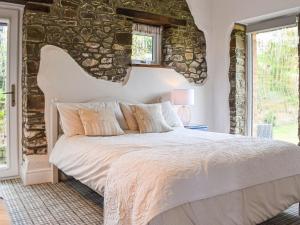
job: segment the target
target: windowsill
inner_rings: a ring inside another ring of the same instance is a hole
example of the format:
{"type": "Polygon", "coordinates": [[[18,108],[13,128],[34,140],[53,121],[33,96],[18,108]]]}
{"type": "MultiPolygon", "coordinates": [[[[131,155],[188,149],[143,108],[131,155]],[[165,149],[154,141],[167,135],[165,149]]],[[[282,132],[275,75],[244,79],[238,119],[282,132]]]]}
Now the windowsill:
{"type": "Polygon", "coordinates": [[[136,67],[143,67],[158,68],[168,68],[170,67],[159,64],[132,64],[129,66],[136,67]]]}

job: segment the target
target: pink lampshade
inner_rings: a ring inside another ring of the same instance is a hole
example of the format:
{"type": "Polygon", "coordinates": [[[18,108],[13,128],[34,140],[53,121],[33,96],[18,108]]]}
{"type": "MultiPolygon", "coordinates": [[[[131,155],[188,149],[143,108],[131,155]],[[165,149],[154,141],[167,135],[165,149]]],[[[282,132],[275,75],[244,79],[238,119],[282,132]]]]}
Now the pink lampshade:
{"type": "Polygon", "coordinates": [[[194,89],[176,89],[172,91],[171,96],[172,101],[174,105],[194,105],[194,89]]]}

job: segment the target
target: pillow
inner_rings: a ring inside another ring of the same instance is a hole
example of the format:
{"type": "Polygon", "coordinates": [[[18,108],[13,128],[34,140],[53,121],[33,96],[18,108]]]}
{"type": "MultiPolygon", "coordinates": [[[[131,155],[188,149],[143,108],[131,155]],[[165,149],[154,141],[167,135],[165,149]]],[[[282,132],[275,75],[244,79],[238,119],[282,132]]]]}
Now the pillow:
{"type": "Polygon", "coordinates": [[[129,130],[136,131],[138,130],[138,126],[135,116],[133,114],[133,110],[132,112],[131,106],[133,106],[132,104],[120,103],[120,107],[122,111],[128,126],[129,130]]]}
{"type": "MultiPolygon", "coordinates": [[[[181,120],[175,110],[172,104],[168,101],[168,102],[159,103],[155,104],[147,104],[150,105],[161,105],[162,112],[163,116],[167,123],[170,127],[183,127],[183,124],[181,120]]],[[[131,106],[135,106],[132,104],[120,103],[120,106],[126,121],[129,128],[129,129],[134,131],[138,130],[138,125],[135,117],[131,108],[131,106]]],[[[138,104],[141,105],[143,104],[138,104]]]]}
{"type": "Polygon", "coordinates": [[[161,105],[162,109],[162,113],[168,125],[172,127],[183,127],[183,124],[181,120],[175,110],[173,105],[172,105],[170,101],[166,101],[168,102],[162,102],[161,105]]]}
{"type": "Polygon", "coordinates": [[[68,136],[80,135],[84,135],[84,129],[83,127],[78,113],[79,105],[73,104],[58,103],[57,106],[59,113],[60,117],[60,121],[62,129],[64,134],[68,136]]]}
{"type": "Polygon", "coordinates": [[[121,129],[114,112],[114,109],[110,107],[105,107],[101,108],[96,111],[87,109],[79,109],[78,113],[79,113],[80,118],[84,128],[85,135],[90,136],[115,136],[124,134],[124,131],[121,129]]]}
{"type": "Polygon", "coordinates": [[[83,126],[80,118],[78,112],[79,109],[92,109],[96,111],[104,106],[113,108],[114,110],[115,115],[120,125],[124,130],[128,129],[127,123],[126,122],[119,105],[116,101],[112,101],[114,102],[105,102],[107,103],[101,102],[79,103],[58,103],[57,106],[60,116],[62,128],[64,132],[65,135],[70,136],[79,135],[83,135],[85,134],[83,126]]]}
{"type": "Polygon", "coordinates": [[[144,105],[134,105],[130,106],[136,119],[139,129],[140,133],[157,133],[168,132],[173,130],[167,123],[164,118],[162,113],[162,109],[160,104],[156,104],[148,105],[142,104],[144,105]]]}

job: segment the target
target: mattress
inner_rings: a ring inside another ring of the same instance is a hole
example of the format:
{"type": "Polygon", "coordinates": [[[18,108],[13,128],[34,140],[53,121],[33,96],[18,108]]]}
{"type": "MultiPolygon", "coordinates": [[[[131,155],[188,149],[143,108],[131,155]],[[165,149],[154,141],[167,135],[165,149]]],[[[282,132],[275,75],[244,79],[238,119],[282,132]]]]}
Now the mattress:
{"type": "MultiPolygon", "coordinates": [[[[144,135],[132,133],[116,137],[94,137],[78,136],[70,137],[62,136],[58,141],[50,156],[50,161],[65,173],[80,181],[100,194],[104,196],[107,183],[108,174],[113,168],[117,168],[119,159],[125,158],[130,155],[141,157],[145,153],[150,150],[150,152],[168,145],[167,153],[170,149],[181,147],[182,149],[194,143],[197,146],[204,145],[211,146],[218,146],[213,143],[224,143],[237,138],[231,135],[187,130],[180,128],[165,134],[148,134],[144,135]]],[[[188,201],[175,205],[167,210],[163,210],[150,221],[148,219],[150,225],[164,224],[181,225],[195,224],[199,225],[222,224],[226,225],[237,224],[254,224],[259,223],[275,215],[300,199],[299,190],[299,177],[297,173],[290,177],[282,176],[275,176],[276,173],[282,173],[275,170],[273,172],[273,177],[279,177],[282,179],[271,179],[262,175],[262,179],[252,185],[243,185],[240,189],[226,192],[223,186],[219,182],[219,187],[213,189],[224,191],[200,200],[188,201]]],[[[294,150],[298,147],[282,143],[277,143],[277,153],[280,159],[280,147],[294,150]]],[[[268,143],[260,142],[263,145],[268,143]]],[[[253,180],[254,176],[248,179],[253,180]]],[[[247,179],[243,179],[247,184],[247,179]]],[[[262,174],[267,174],[262,171],[262,174]]]]}

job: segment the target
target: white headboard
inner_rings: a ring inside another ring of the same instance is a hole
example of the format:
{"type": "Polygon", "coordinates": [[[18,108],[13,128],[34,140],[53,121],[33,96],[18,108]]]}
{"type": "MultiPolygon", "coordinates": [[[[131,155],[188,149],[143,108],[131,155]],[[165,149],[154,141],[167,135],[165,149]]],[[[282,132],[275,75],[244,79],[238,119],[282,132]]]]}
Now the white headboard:
{"type": "Polygon", "coordinates": [[[152,100],[170,93],[171,90],[178,88],[191,88],[190,83],[181,75],[176,72],[172,69],[162,68],[134,67],[128,70],[128,74],[126,78],[126,83],[122,84],[94,78],[81,68],[69,54],[62,49],[55,46],[47,45],[41,49],[41,59],[38,77],[38,84],[45,96],[45,112],[46,132],[48,144],[48,153],[50,153],[56,143],[58,135],[58,121],[56,105],[52,103],[59,102],[85,102],[106,97],[114,97],[120,99],[128,99],[139,102],[151,102],[152,100]]]}

